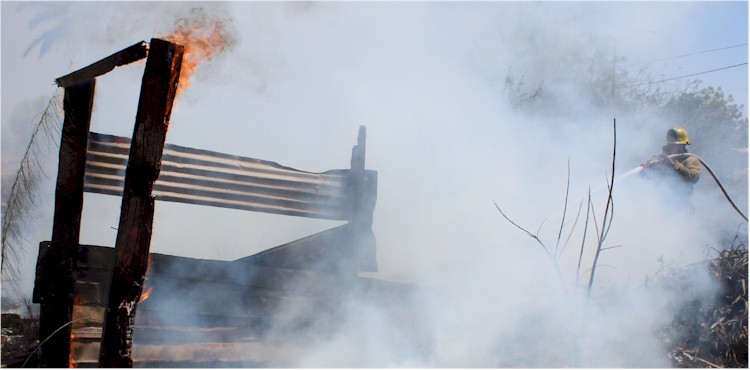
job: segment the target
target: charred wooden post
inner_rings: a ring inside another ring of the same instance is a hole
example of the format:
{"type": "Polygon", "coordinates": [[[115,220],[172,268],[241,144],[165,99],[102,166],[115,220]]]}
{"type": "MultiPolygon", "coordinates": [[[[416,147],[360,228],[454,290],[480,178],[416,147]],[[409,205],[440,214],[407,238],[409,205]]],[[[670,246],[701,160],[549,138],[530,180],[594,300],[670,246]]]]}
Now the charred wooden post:
{"type": "Polygon", "coordinates": [[[95,81],[91,80],[80,84],[66,87],[64,98],[64,120],[60,144],[58,172],[55,194],[55,207],[50,251],[42,258],[41,271],[35,283],[34,302],[41,303],[40,320],[40,336],[44,341],[41,350],[41,367],[68,367],[69,359],[72,308],[74,303],[74,281],[72,273],[75,266],[79,240],[81,216],[83,201],[85,165],[88,138],[95,86],[95,81]]]}
{"type": "Polygon", "coordinates": [[[153,221],[154,207],[153,186],[160,172],[162,156],[172,107],[176,93],[184,51],[183,47],[163,40],[152,39],[142,82],[140,97],[125,179],[120,219],[116,242],[109,297],[100,350],[99,367],[133,367],[133,360],[131,354],[136,308],[142,292],[147,267],[153,221]]]}
{"type": "Polygon", "coordinates": [[[351,169],[350,175],[351,181],[352,203],[350,220],[351,228],[351,250],[353,267],[360,271],[377,271],[375,239],[372,230],[373,215],[375,203],[375,193],[367,189],[372,186],[371,182],[376,180],[366,176],[365,165],[366,141],[366,126],[360,126],[356,145],[352,148],[351,169]]]}

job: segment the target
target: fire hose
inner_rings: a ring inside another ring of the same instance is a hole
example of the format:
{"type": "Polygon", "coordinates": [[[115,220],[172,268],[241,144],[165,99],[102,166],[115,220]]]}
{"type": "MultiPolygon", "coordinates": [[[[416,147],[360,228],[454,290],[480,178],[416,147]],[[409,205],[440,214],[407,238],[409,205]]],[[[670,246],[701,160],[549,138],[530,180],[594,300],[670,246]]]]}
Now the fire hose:
{"type": "MultiPolygon", "coordinates": [[[[708,165],[703,159],[696,155],[691,153],[682,153],[678,154],[672,154],[665,157],[670,159],[683,156],[690,156],[694,157],[700,161],[701,163],[707,170],[712,177],[727,200],[737,213],[747,222],[748,218],[737,206],[728,194],[721,183],[717,177],[708,165]]],[[[626,177],[635,173],[639,172],[645,168],[644,165],[638,167],[625,174],[620,178],[626,177]]]]}

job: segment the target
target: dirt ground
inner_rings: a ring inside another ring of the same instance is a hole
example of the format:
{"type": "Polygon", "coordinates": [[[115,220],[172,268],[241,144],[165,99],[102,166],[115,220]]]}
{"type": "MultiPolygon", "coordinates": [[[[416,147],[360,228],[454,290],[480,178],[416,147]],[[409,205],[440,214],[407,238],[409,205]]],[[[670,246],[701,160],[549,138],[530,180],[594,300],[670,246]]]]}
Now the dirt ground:
{"type": "Polygon", "coordinates": [[[1,328],[2,354],[0,358],[0,365],[3,367],[21,367],[27,359],[26,367],[34,367],[37,365],[35,356],[31,356],[33,351],[39,343],[38,336],[38,320],[35,318],[25,318],[16,313],[3,313],[1,319],[1,328]]]}

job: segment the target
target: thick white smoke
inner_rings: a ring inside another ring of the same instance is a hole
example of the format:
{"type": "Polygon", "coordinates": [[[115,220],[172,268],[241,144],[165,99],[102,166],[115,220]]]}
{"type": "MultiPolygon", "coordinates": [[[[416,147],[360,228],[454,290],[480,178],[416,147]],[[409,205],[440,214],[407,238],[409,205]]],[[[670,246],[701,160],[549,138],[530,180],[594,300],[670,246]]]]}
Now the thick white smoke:
{"type": "MultiPolygon", "coordinates": [[[[367,126],[367,168],[378,170],[378,196],[373,225],[378,247],[379,278],[409,281],[419,287],[402,309],[419,318],[405,326],[403,318],[358,300],[344,300],[341,325],[328,340],[309,343],[291,366],[322,367],[664,367],[670,365],[653,331],[670,317],[662,309],[664,300],[681,292],[653,292],[642,285],[664,265],[699,262],[711,246],[720,247],[728,229],[748,229],[723,201],[699,201],[717,198],[707,173],[696,188],[695,215],[675,213],[656,187],[635,175],[614,184],[615,218],[605,246],[613,247],[602,254],[591,299],[585,298],[594,247],[594,220],[590,221],[578,288],[575,284],[585,208],[558,264],[559,271],[540,245],[501,217],[493,201],[515,222],[538,235],[548,248],[556,248],[570,162],[570,194],[562,245],[590,186],[599,228],[604,214],[607,178],[611,175],[613,119],[617,119],[617,174],[625,173],[659,152],[665,130],[674,124],[643,112],[610,111],[591,102],[592,93],[575,84],[593,54],[609,54],[608,42],[577,21],[588,9],[579,4],[527,3],[256,3],[202,4],[202,13],[229,19],[238,40],[235,49],[220,55],[196,73],[191,87],[178,99],[167,141],[175,144],[276,161],[300,169],[315,171],[347,167],[359,124],[367,126]],[[525,94],[541,86],[547,105],[535,107],[537,114],[525,114],[505,80],[509,75],[525,94]]],[[[338,224],[334,223],[192,206],[158,203],[151,252],[230,261],[338,224]]],[[[50,80],[138,41],[168,33],[175,20],[189,15],[194,3],[79,3],[53,8],[88,20],[93,13],[99,23],[66,22],[40,52],[43,58],[62,59],[46,79],[50,80]],[[53,45],[72,44],[77,47],[58,51],[53,45]]],[[[92,131],[130,136],[137,102],[140,67],[135,65],[119,69],[98,80],[92,131]]],[[[119,198],[86,194],[82,240],[84,244],[113,245],[119,214],[119,198]]],[[[697,275],[694,292],[711,291],[705,279],[697,275]]],[[[683,24],[682,12],[669,11],[666,21],[683,24]]],[[[12,9],[3,3],[3,35],[7,34],[5,18],[12,9]]],[[[47,228],[43,227],[38,239],[48,240],[47,228]]],[[[687,14],[696,5],[680,4],[687,14]]]]}

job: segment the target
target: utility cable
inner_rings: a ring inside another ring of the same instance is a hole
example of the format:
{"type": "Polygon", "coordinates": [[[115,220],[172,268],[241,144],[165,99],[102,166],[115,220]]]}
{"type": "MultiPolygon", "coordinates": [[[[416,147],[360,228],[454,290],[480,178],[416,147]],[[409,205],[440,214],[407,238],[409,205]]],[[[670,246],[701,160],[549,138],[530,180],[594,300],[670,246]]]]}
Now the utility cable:
{"type": "Polygon", "coordinates": [[[657,62],[665,61],[675,59],[691,56],[703,54],[712,52],[725,50],[749,45],[746,43],[742,44],[737,45],[720,48],[691,53],[675,56],[658,59],[653,60],[644,62],[638,62],[626,64],[621,67],[627,67],[645,64],[649,64],[657,62]]]}
{"type": "Polygon", "coordinates": [[[733,68],[749,64],[746,62],[738,64],[734,65],[715,69],[701,72],[692,74],[675,77],[665,79],[656,81],[650,81],[638,84],[631,85],[630,87],[635,87],[645,85],[660,83],[678,79],[695,76],[709,73],[727,69],[733,68]]]}

